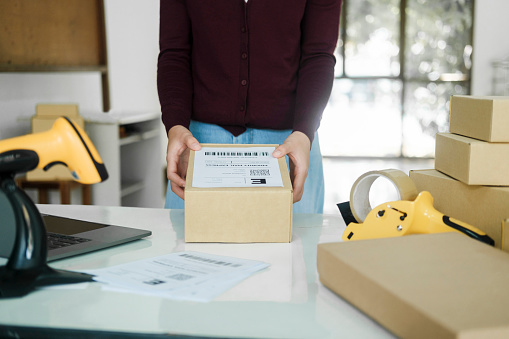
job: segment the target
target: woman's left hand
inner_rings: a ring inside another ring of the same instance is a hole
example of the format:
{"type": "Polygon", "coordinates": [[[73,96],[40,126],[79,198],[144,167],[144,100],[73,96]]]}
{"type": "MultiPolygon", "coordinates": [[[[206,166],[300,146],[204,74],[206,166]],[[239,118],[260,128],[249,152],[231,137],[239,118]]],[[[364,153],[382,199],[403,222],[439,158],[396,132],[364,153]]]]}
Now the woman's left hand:
{"type": "Polygon", "coordinates": [[[276,148],[272,155],[276,158],[280,158],[286,155],[289,157],[290,176],[293,187],[293,203],[300,201],[302,197],[304,189],[304,185],[308,172],[310,155],[311,143],[308,137],[303,132],[295,131],[286,138],[283,144],[276,148]]]}

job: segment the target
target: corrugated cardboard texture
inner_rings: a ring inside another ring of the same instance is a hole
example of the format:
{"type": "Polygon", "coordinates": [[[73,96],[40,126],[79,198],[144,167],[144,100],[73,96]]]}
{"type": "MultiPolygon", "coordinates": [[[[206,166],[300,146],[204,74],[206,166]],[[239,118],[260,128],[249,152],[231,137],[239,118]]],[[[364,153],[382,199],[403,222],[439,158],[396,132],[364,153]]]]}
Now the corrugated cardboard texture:
{"type": "Polygon", "coordinates": [[[342,243],[318,244],[317,264],[320,280],[323,284],[400,337],[429,339],[430,338],[509,338],[509,294],[507,290],[509,283],[509,254],[458,233],[448,233],[421,235],[413,235],[391,238],[353,241],[342,243]]]}
{"type": "MultiPolygon", "coordinates": [[[[46,131],[51,129],[56,119],[62,116],[68,117],[75,123],[83,129],[84,129],[84,119],[79,114],[78,109],[78,105],[72,104],[38,104],[36,107],[36,115],[31,119],[32,133],[36,133],[46,131]]],[[[72,180],[74,180],[69,170],[66,166],[58,164],[54,166],[47,171],[40,169],[35,169],[26,173],[27,180],[34,181],[72,180]]]]}
{"type": "Polygon", "coordinates": [[[503,251],[509,252],[509,219],[506,219],[502,221],[502,242],[501,247],[503,251]]]}
{"type": "MultiPolygon", "coordinates": [[[[230,242],[239,243],[262,242],[290,242],[292,233],[292,214],[293,192],[285,159],[279,159],[279,165],[283,181],[284,187],[226,188],[200,188],[192,187],[194,160],[194,152],[191,151],[188,167],[185,192],[185,242],[230,242]]],[[[202,144],[202,146],[219,147],[241,147],[274,146],[278,145],[234,145],[202,144]]]]}
{"type": "Polygon", "coordinates": [[[449,130],[450,132],[490,142],[509,142],[509,129],[506,127],[509,126],[509,97],[482,96],[478,97],[472,96],[452,96],[451,101],[449,130]]]}
{"type": "Polygon", "coordinates": [[[434,199],[434,207],[439,211],[453,218],[460,220],[478,228],[487,233],[495,242],[495,247],[501,247],[502,238],[501,225],[502,220],[509,218],[509,187],[471,186],[454,179],[436,170],[412,170],[409,174],[419,191],[426,191],[430,192],[434,199]]]}
{"type": "Polygon", "coordinates": [[[435,169],[440,171],[469,185],[488,185],[509,186],[509,143],[491,143],[450,133],[437,133],[436,138],[435,163],[435,169]]]}

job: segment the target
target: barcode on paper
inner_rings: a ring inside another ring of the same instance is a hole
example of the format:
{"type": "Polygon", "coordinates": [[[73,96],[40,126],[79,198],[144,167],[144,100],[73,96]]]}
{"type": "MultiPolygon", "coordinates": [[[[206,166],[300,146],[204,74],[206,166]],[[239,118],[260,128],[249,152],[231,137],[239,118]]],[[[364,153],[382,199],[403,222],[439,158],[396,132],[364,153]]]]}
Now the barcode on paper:
{"type": "Polygon", "coordinates": [[[225,266],[238,267],[243,266],[239,264],[230,263],[232,262],[213,260],[215,259],[203,258],[195,255],[185,254],[186,253],[179,255],[181,256],[192,260],[205,262],[208,263],[225,266]]]}
{"type": "Polygon", "coordinates": [[[150,279],[152,280],[144,281],[142,282],[149,285],[157,285],[166,283],[165,281],[157,279],[150,279]]]}
{"type": "Polygon", "coordinates": [[[179,274],[174,274],[170,276],[169,277],[169,278],[180,281],[183,281],[194,278],[194,276],[186,274],[178,273],[179,274]]]}
{"type": "Polygon", "coordinates": [[[263,156],[267,156],[270,154],[267,152],[234,152],[236,151],[228,152],[227,152],[205,151],[207,152],[204,152],[205,156],[225,156],[246,157],[250,157],[255,156],[253,157],[263,156]]]}
{"type": "Polygon", "coordinates": [[[250,176],[270,176],[270,171],[267,169],[250,169],[250,176]]]}

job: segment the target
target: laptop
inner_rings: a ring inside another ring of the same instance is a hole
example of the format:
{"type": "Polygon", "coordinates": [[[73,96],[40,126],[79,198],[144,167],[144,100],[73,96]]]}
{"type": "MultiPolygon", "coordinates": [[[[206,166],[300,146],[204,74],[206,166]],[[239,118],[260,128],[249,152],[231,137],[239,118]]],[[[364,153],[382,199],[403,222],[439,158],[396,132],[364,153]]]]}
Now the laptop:
{"type": "MultiPolygon", "coordinates": [[[[152,235],[151,231],[140,229],[86,221],[58,216],[42,214],[43,219],[46,226],[47,234],[48,255],[47,262],[87,253],[107,248],[140,239],[152,235]]],[[[3,244],[0,248],[0,257],[8,258],[12,249],[12,245],[13,239],[11,238],[8,244],[3,244]]]]}

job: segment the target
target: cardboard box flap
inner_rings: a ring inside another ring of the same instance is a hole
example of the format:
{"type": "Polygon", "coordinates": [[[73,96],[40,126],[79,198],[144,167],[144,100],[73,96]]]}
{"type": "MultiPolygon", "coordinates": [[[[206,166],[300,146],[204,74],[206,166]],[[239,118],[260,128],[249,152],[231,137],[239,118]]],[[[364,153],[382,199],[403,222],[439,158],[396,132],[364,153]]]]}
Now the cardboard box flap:
{"type": "Polygon", "coordinates": [[[318,244],[318,271],[322,283],[397,335],[406,338],[455,338],[459,337],[478,338],[493,337],[494,334],[509,337],[509,294],[507,290],[509,283],[509,254],[455,232],[438,234],[414,235],[392,238],[354,241],[343,243],[318,244]]]}

